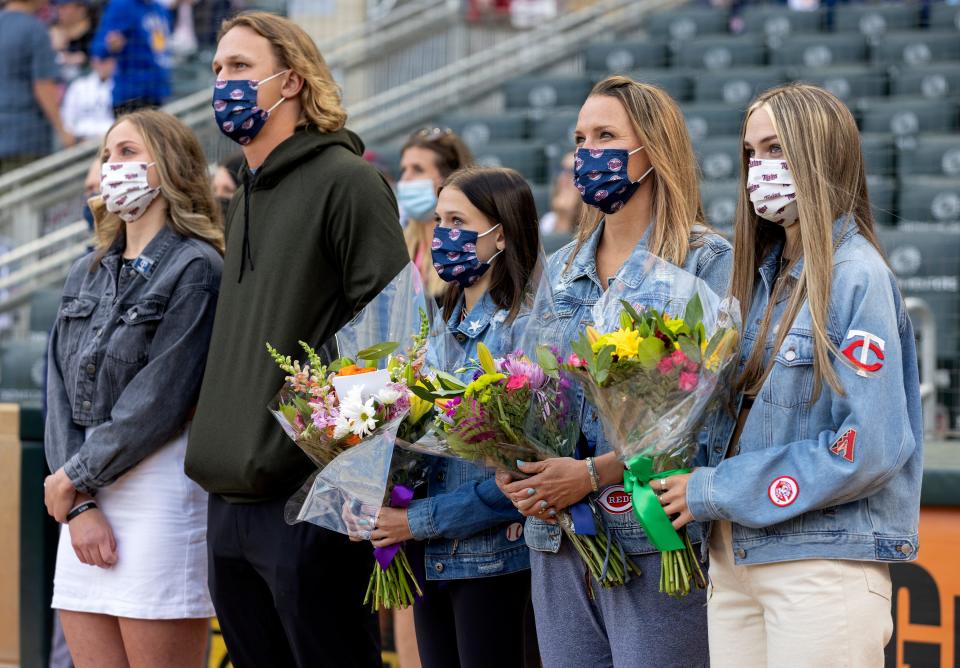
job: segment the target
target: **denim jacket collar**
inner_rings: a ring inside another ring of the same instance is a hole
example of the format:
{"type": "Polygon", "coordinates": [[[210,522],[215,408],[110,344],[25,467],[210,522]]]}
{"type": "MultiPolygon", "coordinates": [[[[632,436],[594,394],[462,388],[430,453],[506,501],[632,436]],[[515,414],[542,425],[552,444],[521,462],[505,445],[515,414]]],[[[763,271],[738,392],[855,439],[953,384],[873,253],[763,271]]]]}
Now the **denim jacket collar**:
{"type": "MultiPolygon", "coordinates": [[[[144,279],[149,280],[159,264],[168,251],[181,236],[165,224],[148,244],[140,255],[133,261],[132,268],[141,275],[144,279]]],[[[125,235],[120,235],[102,259],[101,264],[113,273],[115,272],[126,244],[125,235]]]]}
{"type": "Polygon", "coordinates": [[[485,292],[466,317],[461,320],[460,315],[462,311],[465,297],[461,294],[456,306],[447,322],[448,331],[455,334],[460,333],[471,339],[482,338],[492,320],[499,310],[487,291],[485,292]]]}
{"type": "MultiPolygon", "coordinates": [[[[568,271],[563,272],[563,281],[568,282],[573,282],[582,278],[591,278],[599,287],[604,288],[598,274],[596,264],[596,257],[600,239],[602,235],[606,219],[602,219],[585,242],[575,257],[568,271]]],[[[630,256],[617,273],[616,278],[622,281],[631,288],[635,288],[642,277],[638,272],[624,271],[624,268],[633,266],[633,259],[638,253],[647,251],[649,240],[655,222],[652,221],[634,248],[630,256]]]]}

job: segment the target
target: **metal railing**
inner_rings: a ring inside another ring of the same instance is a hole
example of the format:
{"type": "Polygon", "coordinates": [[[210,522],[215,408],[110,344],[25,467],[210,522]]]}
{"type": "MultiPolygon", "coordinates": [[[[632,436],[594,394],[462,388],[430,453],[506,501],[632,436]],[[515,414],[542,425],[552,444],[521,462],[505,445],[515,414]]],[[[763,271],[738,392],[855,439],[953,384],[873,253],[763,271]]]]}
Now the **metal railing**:
{"type": "Polygon", "coordinates": [[[936,430],[937,396],[937,328],[934,313],[925,300],[915,297],[907,297],[904,301],[920,343],[918,358],[921,379],[920,390],[922,404],[924,433],[932,435],[936,430]]]}

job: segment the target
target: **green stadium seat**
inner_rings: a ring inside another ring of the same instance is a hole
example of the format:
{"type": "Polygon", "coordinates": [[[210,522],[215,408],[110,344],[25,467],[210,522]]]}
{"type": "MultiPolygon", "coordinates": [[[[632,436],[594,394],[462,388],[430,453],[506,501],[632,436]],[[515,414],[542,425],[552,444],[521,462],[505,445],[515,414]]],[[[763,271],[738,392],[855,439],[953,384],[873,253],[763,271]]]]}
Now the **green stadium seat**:
{"type": "Polygon", "coordinates": [[[872,50],[872,56],[875,63],[888,65],[901,64],[912,66],[921,66],[930,63],[960,60],[960,42],[955,31],[927,30],[915,30],[887,34],[872,50]]]}
{"type": "Polygon", "coordinates": [[[958,107],[957,102],[947,101],[916,100],[908,97],[903,99],[896,98],[888,99],[867,99],[859,101],[857,109],[861,121],[860,126],[861,131],[866,132],[892,133],[899,136],[912,135],[922,132],[946,132],[954,129],[957,123],[958,107]]]}
{"type": "Polygon", "coordinates": [[[574,145],[574,132],[579,112],[578,108],[568,110],[558,111],[543,115],[539,117],[529,119],[529,128],[531,139],[546,144],[556,144],[562,146],[567,145],[572,149],[574,145]]]}
{"type": "Polygon", "coordinates": [[[537,76],[517,78],[507,82],[504,86],[507,109],[531,108],[547,110],[562,107],[579,107],[587,97],[593,85],[589,77],[572,75],[574,76],[537,76]]]}
{"type": "Polygon", "coordinates": [[[641,68],[659,68],[668,66],[669,53],[666,43],[658,41],[648,40],[649,41],[602,43],[590,45],[585,52],[585,69],[591,73],[596,73],[601,76],[614,73],[620,73],[641,68]]]}
{"type": "Polygon", "coordinates": [[[475,158],[476,163],[483,166],[500,167],[507,167],[517,170],[530,182],[542,182],[546,180],[546,158],[543,145],[535,142],[510,142],[502,144],[488,144],[474,148],[475,158]]]}
{"type": "Polygon", "coordinates": [[[919,176],[924,175],[960,178],[960,134],[931,134],[918,136],[915,141],[906,146],[900,148],[898,156],[898,168],[901,176],[919,176]]]}
{"type": "Polygon", "coordinates": [[[702,72],[694,79],[695,98],[697,102],[722,102],[733,104],[746,105],[760,93],[783,83],[787,80],[781,69],[773,67],[752,67],[732,69],[714,72],[702,72]]]}
{"type": "Polygon", "coordinates": [[[648,33],[655,36],[666,36],[673,40],[680,41],[690,40],[694,37],[710,34],[719,34],[726,33],[728,29],[728,15],[725,11],[702,7],[688,7],[679,9],[660,12],[651,16],[647,25],[648,33]]]}
{"type": "Polygon", "coordinates": [[[942,63],[940,64],[929,64],[917,67],[909,67],[905,66],[891,68],[891,93],[895,95],[912,96],[922,96],[929,99],[938,99],[946,97],[960,97],[960,63],[942,63]]]}
{"type": "Polygon", "coordinates": [[[712,227],[725,234],[731,234],[733,230],[735,212],[740,192],[738,180],[727,181],[701,182],[700,188],[704,211],[707,223],[712,227]]]}
{"type": "Polygon", "coordinates": [[[522,139],[527,136],[527,115],[523,112],[502,112],[495,114],[453,114],[441,117],[436,125],[440,127],[448,127],[456,133],[466,142],[470,145],[481,145],[486,143],[522,139]]]}
{"type": "Polygon", "coordinates": [[[920,18],[920,8],[919,4],[900,2],[879,4],[874,3],[852,4],[837,4],[834,10],[833,24],[835,32],[858,32],[875,41],[889,31],[914,29],[919,26],[920,18]]]}
{"type": "Polygon", "coordinates": [[[889,134],[861,133],[861,146],[865,164],[865,170],[868,176],[879,176],[886,177],[895,175],[896,150],[893,136],[889,134]]]}
{"type": "Polygon", "coordinates": [[[745,31],[765,34],[770,45],[777,45],[785,37],[792,34],[818,32],[822,23],[822,11],[793,11],[781,5],[750,5],[745,7],[741,15],[745,31]]]}
{"type": "Polygon", "coordinates": [[[792,69],[788,74],[791,79],[821,86],[849,104],[857,99],[865,97],[879,97],[887,95],[888,85],[888,77],[886,68],[873,67],[864,65],[849,65],[818,68],[814,69],[800,68],[792,69]]]}
{"type": "Polygon", "coordinates": [[[960,32],[960,5],[955,4],[951,5],[943,2],[939,2],[931,4],[930,11],[930,26],[938,30],[942,29],[945,30],[951,28],[960,32]]]}
{"type": "Polygon", "coordinates": [[[695,104],[683,105],[682,110],[685,117],[691,138],[695,143],[705,138],[722,135],[740,135],[745,105],[732,105],[721,103],[699,103],[695,104]]]}
{"type": "Polygon", "coordinates": [[[894,225],[896,221],[894,211],[896,203],[897,184],[895,179],[887,176],[876,176],[868,175],[867,179],[871,205],[875,222],[879,225],[894,225]]]}
{"type": "Polygon", "coordinates": [[[677,69],[669,69],[660,71],[652,70],[646,70],[631,72],[627,75],[637,81],[655,85],[663,89],[677,101],[687,101],[693,98],[693,83],[691,74],[683,70],[677,69]]]}
{"type": "Polygon", "coordinates": [[[762,38],[757,35],[750,34],[738,36],[715,36],[699,37],[695,40],[674,43],[672,61],[674,66],[698,69],[719,70],[735,67],[762,65],[765,61],[766,47],[762,38]]]}
{"type": "Polygon", "coordinates": [[[777,49],[771,49],[770,58],[772,65],[801,66],[808,68],[821,68],[833,65],[858,64],[866,62],[868,55],[867,38],[856,34],[799,34],[786,37],[777,49]]]}
{"type": "Polygon", "coordinates": [[[46,336],[42,335],[5,343],[0,348],[0,402],[6,402],[37,406],[42,405],[45,376],[45,359],[47,343],[46,336]]]}
{"type": "Polygon", "coordinates": [[[743,153],[739,135],[724,136],[709,137],[693,143],[695,149],[703,180],[708,181],[723,181],[738,180],[743,153]]]}
{"type": "Polygon", "coordinates": [[[533,195],[537,210],[538,216],[541,218],[550,211],[551,205],[552,186],[550,184],[542,183],[540,184],[530,184],[531,191],[533,195]]]}
{"type": "Polygon", "coordinates": [[[960,178],[922,176],[903,177],[900,182],[898,209],[900,218],[906,221],[948,223],[960,223],[960,178]]]}
{"type": "Polygon", "coordinates": [[[56,320],[61,303],[61,291],[58,287],[36,290],[30,298],[29,309],[29,328],[31,332],[47,334],[51,329],[56,320]]]}

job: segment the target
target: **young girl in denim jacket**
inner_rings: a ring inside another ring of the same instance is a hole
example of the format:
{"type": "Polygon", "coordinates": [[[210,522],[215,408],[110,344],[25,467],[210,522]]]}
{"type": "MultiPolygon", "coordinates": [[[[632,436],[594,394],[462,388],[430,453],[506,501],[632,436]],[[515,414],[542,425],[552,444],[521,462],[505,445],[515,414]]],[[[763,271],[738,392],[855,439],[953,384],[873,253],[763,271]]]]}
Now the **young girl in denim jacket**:
{"type": "MultiPolygon", "coordinates": [[[[371,538],[376,548],[407,540],[419,540],[425,572],[424,597],[414,605],[417,641],[424,668],[454,666],[524,666],[525,615],[529,605],[530,585],[528,550],[522,539],[523,518],[496,486],[492,472],[481,466],[458,460],[437,458],[431,470],[426,498],[414,500],[407,509],[382,509],[371,538]]],[[[496,168],[467,168],[454,173],[441,186],[436,207],[437,226],[434,231],[433,261],[436,271],[449,285],[443,297],[443,317],[458,349],[450,373],[477,354],[477,344],[482,342],[495,357],[504,356],[518,347],[527,318],[522,308],[526,288],[538,260],[539,241],[536,208],[530,188],[516,171],[496,168]]],[[[442,356],[428,353],[443,365],[442,356]]],[[[409,547],[412,560],[417,544],[409,547]]]]}
{"type": "Polygon", "coordinates": [[[710,653],[713,666],[821,665],[882,666],[883,650],[892,633],[890,562],[911,560],[917,555],[922,453],[921,409],[914,333],[895,279],[885,260],[875,234],[857,125],[848,109],[833,95],[815,86],[792,84],[765,92],[749,107],[743,131],[743,159],[732,293],[740,302],[745,328],[734,411],[718,413],[708,435],[707,466],[667,480],[661,499],[668,514],[677,514],[676,527],[691,519],[712,522],[709,544],[712,593],[708,606],[710,653]]]}

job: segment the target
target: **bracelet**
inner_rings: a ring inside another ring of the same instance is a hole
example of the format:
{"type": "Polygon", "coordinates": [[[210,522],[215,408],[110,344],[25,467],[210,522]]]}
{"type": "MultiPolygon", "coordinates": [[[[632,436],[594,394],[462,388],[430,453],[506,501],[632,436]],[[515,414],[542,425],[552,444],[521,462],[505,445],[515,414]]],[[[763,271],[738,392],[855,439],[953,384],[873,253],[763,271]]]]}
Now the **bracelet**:
{"type": "Polygon", "coordinates": [[[69,522],[86,511],[98,508],[97,502],[91,500],[80,504],[73,509],[67,514],[66,521],[69,522]]]}
{"type": "Polygon", "coordinates": [[[593,492],[596,493],[600,491],[600,480],[596,468],[594,458],[590,457],[585,459],[593,492]]]}

